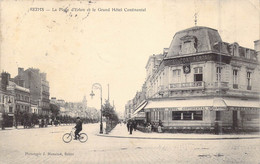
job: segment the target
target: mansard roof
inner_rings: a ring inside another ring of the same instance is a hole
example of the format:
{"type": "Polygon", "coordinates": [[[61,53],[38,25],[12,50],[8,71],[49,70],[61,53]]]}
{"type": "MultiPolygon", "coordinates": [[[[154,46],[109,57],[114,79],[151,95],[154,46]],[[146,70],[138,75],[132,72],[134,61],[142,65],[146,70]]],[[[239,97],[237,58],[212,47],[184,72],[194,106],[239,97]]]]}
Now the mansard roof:
{"type": "Polygon", "coordinates": [[[222,40],[217,30],[211,28],[199,26],[195,26],[195,27],[190,28],[177,32],[174,36],[169,48],[169,51],[167,55],[167,59],[169,57],[179,56],[182,55],[182,51],[181,47],[185,41],[189,41],[193,40],[195,44],[196,53],[207,52],[213,51],[217,51],[217,47],[216,45],[221,42],[222,42],[222,40]]]}

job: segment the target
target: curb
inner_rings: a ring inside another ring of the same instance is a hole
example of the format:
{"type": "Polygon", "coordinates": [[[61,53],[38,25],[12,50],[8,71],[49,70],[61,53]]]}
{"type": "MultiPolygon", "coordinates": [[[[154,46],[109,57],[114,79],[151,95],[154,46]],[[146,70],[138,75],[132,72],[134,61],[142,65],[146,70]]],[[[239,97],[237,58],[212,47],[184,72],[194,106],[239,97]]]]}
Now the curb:
{"type": "Polygon", "coordinates": [[[230,140],[245,139],[260,139],[260,135],[259,137],[231,137],[215,138],[166,138],[150,137],[135,137],[119,136],[112,136],[108,135],[96,134],[96,136],[104,137],[119,138],[137,139],[146,139],[161,140],[230,140]]]}

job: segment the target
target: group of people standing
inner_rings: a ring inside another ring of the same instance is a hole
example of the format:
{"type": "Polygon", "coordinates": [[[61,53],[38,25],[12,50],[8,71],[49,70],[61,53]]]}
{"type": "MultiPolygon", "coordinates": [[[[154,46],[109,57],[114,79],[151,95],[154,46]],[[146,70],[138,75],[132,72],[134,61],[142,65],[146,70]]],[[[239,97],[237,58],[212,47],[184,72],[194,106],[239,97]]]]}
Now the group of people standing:
{"type": "Polygon", "coordinates": [[[155,132],[162,133],[163,131],[163,127],[162,122],[160,119],[158,123],[153,122],[149,123],[151,122],[145,122],[140,124],[140,121],[138,124],[137,121],[133,120],[128,120],[126,124],[127,124],[127,129],[130,135],[132,135],[134,129],[135,132],[137,128],[137,124],[142,125],[140,126],[144,126],[144,127],[145,132],[152,133],[150,132],[155,132]]]}
{"type": "Polygon", "coordinates": [[[130,121],[127,121],[127,129],[129,133],[130,131],[130,135],[132,135],[133,130],[136,131],[137,127],[137,122],[132,120],[128,120],[130,121]]]}
{"type": "Polygon", "coordinates": [[[145,123],[146,131],[146,132],[150,133],[151,132],[157,132],[162,133],[162,126],[163,128],[162,122],[160,119],[158,123],[153,122],[151,123],[147,122],[149,123],[145,123]]]}

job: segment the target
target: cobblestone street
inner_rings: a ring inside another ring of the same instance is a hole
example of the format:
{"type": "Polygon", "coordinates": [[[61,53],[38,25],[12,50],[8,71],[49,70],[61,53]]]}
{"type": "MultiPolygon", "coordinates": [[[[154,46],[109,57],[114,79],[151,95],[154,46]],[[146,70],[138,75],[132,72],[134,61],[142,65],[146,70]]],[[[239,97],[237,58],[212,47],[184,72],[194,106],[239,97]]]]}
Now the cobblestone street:
{"type": "MultiPolygon", "coordinates": [[[[99,128],[99,124],[88,124],[83,126],[83,131],[87,132],[89,139],[85,144],[74,140],[67,144],[62,141],[62,135],[71,130],[72,126],[65,126],[29,129],[22,129],[18,130],[14,129],[10,130],[0,131],[1,144],[0,153],[1,163],[112,163],[195,163],[259,163],[260,159],[259,155],[260,149],[260,139],[216,140],[176,140],[154,139],[117,138],[111,137],[102,137],[97,135],[99,128]]],[[[115,128],[126,134],[126,130],[125,125],[119,125],[115,128]]],[[[133,135],[140,133],[136,131],[133,135]]]]}

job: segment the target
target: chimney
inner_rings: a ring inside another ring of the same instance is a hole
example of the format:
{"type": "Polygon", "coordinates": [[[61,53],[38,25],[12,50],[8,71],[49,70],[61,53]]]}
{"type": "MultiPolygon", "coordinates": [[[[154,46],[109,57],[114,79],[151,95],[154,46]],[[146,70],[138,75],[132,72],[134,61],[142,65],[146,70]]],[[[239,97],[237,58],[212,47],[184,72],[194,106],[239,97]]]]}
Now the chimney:
{"type": "Polygon", "coordinates": [[[6,72],[2,72],[1,75],[2,79],[1,80],[1,85],[4,87],[2,88],[6,90],[8,85],[9,85],[10,75],[10,74],[6,72]]]}
{"type": "Polygon", "coordinates": [[[21,79],[19,79],[18,85],[22,87],[25,87],[25,81],[21,79]]]}
{"type": "Polygon", "coordinates": [[[260,54],[260,40],[256,40],[255,42],[254,40],[254,48],[258,55],[260,54]]]}
{"type": "Polygon", "coordinates": [[[18,76],[21,76],[23,74],[24,70],[24,68],[19,67],[18,70],[18,76]]]}
{"type": "Polygon", "coordinates": [[[46,80],[46,73],[40,73],[41,78],[45,80],[46,80]]]}
{"type": "Polygon", "coordinates": [[[256,52],[259,63],[260,61],[260,40],[256,40],[255,42],[254,40],[254,48],[256,52]]]}

